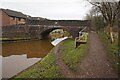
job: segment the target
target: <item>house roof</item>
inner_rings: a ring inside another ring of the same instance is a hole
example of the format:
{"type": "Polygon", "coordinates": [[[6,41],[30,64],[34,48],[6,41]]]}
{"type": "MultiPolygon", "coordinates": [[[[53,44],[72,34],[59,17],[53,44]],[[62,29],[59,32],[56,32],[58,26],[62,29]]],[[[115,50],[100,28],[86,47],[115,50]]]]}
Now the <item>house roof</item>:
{"type": "Polygon", "coordinates": [[[27,18],[27,15],[24,14],[20,12],[11,10],[9,9],[0,9],[1,10],[5,12],[8,16],[21,18],[27,18]]]}
{"type": "Polygon", "coordinates": [[[0,8],[0,10],[1,10],[7,14],[9,16],[13,17],[24,18],[30,20],[48,20],[48,19],[40,17],[32,17],[28,15],[24,14],[21,12],[15,11],[13,10],[0,8]]]}
{"type": "Polygon", "coordinates": [[[46,18],[36,17],[29,17],[30,20],[48,20],[46,18]]]}

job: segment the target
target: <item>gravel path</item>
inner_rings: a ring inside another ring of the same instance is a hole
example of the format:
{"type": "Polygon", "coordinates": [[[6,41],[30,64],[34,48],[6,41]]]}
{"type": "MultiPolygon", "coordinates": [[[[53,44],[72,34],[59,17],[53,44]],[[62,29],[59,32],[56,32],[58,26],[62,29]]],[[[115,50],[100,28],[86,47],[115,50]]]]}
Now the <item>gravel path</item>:
{"type": "Polygon", "coordinates": [[[89,50],[87,56],[81,61],[80,66],[79,73],[80,71],[79,77],[82,78],[116,78],[117,76],[117,75],[113,69],[106,54],[105,50],[101,42],[97,33],[95,32],[90,32],[89,39],[89,50]]]}
{"type": "Polygon", "coordinates": [[[73,74],[69,69],[64,63],[61,58],[61,54],[60,54],[61,52],[60,51],[61,47],[60,47],[62,43],[59,44],[55,47],[54,52],[56,56],[56,63],[59,67],[60,68],[60,72],[64,75],[65,78],[117,78],[117,75],[113,69],[106,54],[106,53],[97,33],[93,32],[90,32],[89,37],[89,47],[88,51],[89,50],[87,54],[80,62],[78,72],[77,74],[73,74]]]}

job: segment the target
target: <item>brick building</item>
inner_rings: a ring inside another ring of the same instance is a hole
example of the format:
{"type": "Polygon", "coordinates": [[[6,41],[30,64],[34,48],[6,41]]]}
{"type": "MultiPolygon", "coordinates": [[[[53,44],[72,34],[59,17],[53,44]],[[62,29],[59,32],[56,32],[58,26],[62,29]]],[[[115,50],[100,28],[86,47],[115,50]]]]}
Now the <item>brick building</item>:
{"type": "Polygon", "coordinates": [[[27,16],[24,14],[20,12],[7,9],[0,9],[0,20],[1,26],[11,25],[24,24],[25,24],[27,16]]]}

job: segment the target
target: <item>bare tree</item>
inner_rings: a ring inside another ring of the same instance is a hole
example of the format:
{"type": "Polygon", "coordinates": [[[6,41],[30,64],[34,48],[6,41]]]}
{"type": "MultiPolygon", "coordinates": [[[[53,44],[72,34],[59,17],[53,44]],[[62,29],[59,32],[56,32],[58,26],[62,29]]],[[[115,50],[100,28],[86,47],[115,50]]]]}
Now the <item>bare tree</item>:
{"type": "Polygon", "coordinates": [[[98,10],[93,6],[91,10],[90,10],[88,14],[87,13],[85,18],[88,20],[91,20],[91,30],[95,30],[98,31],[104,27],[104,20],[102,16],[98,10]]]}
{"type": "Polygon", "coordinates": [[[120,1],[118,2],[91,2],[88,0],[91,4],[95,6],[98,11],[100,11],[100,12],[105,20],[109,28],[109,32],[111,39],[112,43],[114,41],[113,36],[113,29],[112,31],[113,27],[113,26],[115,22],[115,21],[117,18],[120,12],[120,1]]]}

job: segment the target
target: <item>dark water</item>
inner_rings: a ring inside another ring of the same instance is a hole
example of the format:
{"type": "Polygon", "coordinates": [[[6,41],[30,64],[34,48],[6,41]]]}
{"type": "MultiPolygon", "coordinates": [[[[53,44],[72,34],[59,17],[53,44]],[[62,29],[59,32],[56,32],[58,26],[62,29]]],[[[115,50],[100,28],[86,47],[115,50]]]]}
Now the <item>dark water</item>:
{"type": "Polygon", "coordinates": [[[2,77],[5,78],[9,78],[13,76],[27,68],[37,62],[42,58],[46,56],[49,51],[54,47],[49,40],[40,40],[36,41],[23,42],[11,43],[6,43],[2,44],[2,77]]]}

